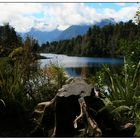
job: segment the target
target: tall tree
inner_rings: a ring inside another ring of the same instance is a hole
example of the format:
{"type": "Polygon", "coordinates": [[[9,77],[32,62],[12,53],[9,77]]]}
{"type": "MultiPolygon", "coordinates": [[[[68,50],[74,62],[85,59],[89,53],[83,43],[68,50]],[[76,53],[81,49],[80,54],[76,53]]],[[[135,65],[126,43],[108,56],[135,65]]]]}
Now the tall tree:
{"type": "Polygon", "coordinates": [[[9,24],[5,24],[5,25],[0,27],[0,56],[8,56],[12,50],[16,48],[21,46],[22,42],[21,37],[17,35],[13,27],[12,28],[9,24]]]}

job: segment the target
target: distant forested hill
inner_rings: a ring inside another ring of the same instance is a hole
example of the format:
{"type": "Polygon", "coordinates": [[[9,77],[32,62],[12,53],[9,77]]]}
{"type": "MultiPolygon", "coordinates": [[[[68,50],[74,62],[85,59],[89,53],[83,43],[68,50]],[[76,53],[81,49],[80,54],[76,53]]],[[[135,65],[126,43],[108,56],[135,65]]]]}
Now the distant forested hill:
{"type": "Polygon", "coordinates": [[[85,35],[81,36],[80,35],[75,38],[74,38],[67,40],[55,41],[50,43],[48,42],[42,45],[40,49],[40,52],[53,53],[58,53],[70,55],[85,56],[91,56],[96,57],[94,56],[105,57],[114,57],[122,55],[125,53],[131,54],[134,50],[139,54],[136,55],[140,54],[140,27],[139,25],[135,25],[132,21],[125,22],[127,23],[122,22],[114,24],[110,24],[103,27],[100,27],[95,25],[89,29],[85,35]]]}

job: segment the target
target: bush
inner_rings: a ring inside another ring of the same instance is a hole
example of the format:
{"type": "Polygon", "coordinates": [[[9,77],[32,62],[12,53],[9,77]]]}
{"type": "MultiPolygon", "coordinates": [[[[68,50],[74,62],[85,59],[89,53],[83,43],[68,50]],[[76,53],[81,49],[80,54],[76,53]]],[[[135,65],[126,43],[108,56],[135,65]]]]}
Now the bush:
{"type": "Polygon", "coordinates": [[[51,62],[51,64],[46,67],[45,66],[42,70],[41,68],[39,74],[38,78],[40,79],[38,79],[39,83],[35,86],[38,88],[37,91],[38,94],[37,95],[38,101],[42,101],[51,100],[56,94],[58,90],[59,89],[66,83],[67,77],[65,73],[63,68],[57,64],[52,64],[51,62]]]}

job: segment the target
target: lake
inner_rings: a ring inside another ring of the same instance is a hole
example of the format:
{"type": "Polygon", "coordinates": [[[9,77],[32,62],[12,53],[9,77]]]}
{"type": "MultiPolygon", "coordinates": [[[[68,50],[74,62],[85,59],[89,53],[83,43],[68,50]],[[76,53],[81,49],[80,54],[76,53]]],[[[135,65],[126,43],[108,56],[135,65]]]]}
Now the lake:
{"type": "Polygon", "coordinates": [[[45,54],[46,53],[42,53],[39,55],[47,57],[49,59],[42,59],[38,60],[41,62],[41,67],[47,66],[48,64],[53,63],[57,64],[63,67],[68,75],[74,77],[78,77],[82,74],[80,73],[88,73],[88,75],[95,75],[96,71],[100,70],[102,66],[106,64],[108,65],[112,68],[114,68],[116,69],[123,65],[123,59],[115,58],[102,58],[88,57],[84,57],[70,56],[58,54],[53,54],[49,53],[45,54]]]}

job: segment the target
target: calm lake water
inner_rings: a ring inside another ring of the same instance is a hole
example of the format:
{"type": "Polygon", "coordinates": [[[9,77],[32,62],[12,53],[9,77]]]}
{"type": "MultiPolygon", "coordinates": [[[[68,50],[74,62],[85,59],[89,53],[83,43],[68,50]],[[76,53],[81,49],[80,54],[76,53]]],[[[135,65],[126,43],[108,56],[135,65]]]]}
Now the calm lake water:
{"type": "Polygon", "coordinates": [[[50,59],[42,59],[40,60],[41,64],[41,67],[44,67],[46,64],[46,66],[51,63],[55,63],[63,67],[68,75],[71,76],[76,77],[80,76],[82,72],[85,72],[89,74],[87,75],[95,75],[96,71],[98,71],[105,64],[109,65],[111,68],[115,68],[116,69],[123,65],[123,59],[109,58],[104,58],[82,57],[71,56],[54,54],[47,53],[49,54],[42,53],[41,55],[46,57],[50,59]]]}

